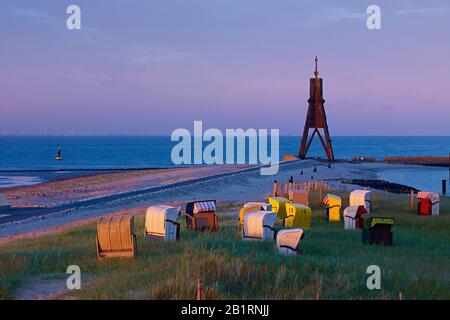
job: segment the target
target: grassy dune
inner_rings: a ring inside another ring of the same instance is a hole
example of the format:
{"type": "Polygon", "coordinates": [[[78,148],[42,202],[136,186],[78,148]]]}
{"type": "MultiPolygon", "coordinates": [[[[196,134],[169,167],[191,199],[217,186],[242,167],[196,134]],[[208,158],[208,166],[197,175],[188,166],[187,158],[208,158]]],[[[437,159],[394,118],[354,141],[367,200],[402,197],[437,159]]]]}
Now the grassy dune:
{"type": "Polygon", "coordinates": [[[374,214],[396,218],[393,248],[362,245],[361,230],[347,231],[343,230],[343,223],[330,223],[323,220],[323,209],[318,205],[319,192],[312,192],[313,221],[311,229],[307,231],[301,245],[303,255],[295,257],[285,257],[277,254],[274,243],[249,242],[241,240],[235,218],[241,204],[237,203],[219,207],[221,228],[217,233],[196,233],[182,228],[180,242],[168,243],[143,239],[143,217],[136,220],[136,232],[138,240],[138,256],[134,259],[110,260],[97,260],[95,244],[96,228],[95,224],[75,228],[58,234],[31,239],[22,239],[0,247],[0,298],[13,298],[16,291],[31,279],[59,279],[65,283],[67,266],[73,264],[80,266],[82,273],[82,289],[61,294],[60,298],[102,299],[195,299],[196,278],[202,278],[208,299],[398,299],[400,291],[405,299],[450,299],[450,198],[441,199],[441,215],[437,217],[419,217],[409,207],[409,196],[381,193],[375,193],[374,214]],[[365,268],[372,264],[380,265],[382,272],[382,290],[367,290],[365,268]]]}

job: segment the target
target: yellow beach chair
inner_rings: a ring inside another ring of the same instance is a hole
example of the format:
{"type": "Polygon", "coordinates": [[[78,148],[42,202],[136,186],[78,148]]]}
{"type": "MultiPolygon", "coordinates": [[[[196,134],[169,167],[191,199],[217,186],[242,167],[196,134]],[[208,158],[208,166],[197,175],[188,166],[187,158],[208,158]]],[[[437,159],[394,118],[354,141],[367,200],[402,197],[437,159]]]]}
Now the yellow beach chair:
{"type": "Polygon", "coordinates": [[[286,206],[287,215],[284,219],[284,228],[294,228],[309,229],[311,221],[311,215],[312,213],[311,208],[305,205],[299,204],[287,203],[286,206]]]}
{"type": "Polygon", "coordinates": [[[290,203],[288,199],[281,197],[269,197],[268,200],[269,202],[272,206],[272,211],[276,212],[279,219],[284,219],[284,218],[286,215],[286,203],[290,203]]]}
{"type": "Polygon", "coordinates": [[[338,196],[331,194],[327,194],[323,201],[323,203],[327,206],[326,209],[326,219],[329,221],[340,221],[340,211],[342,204],[342,199],[338,196]]]}

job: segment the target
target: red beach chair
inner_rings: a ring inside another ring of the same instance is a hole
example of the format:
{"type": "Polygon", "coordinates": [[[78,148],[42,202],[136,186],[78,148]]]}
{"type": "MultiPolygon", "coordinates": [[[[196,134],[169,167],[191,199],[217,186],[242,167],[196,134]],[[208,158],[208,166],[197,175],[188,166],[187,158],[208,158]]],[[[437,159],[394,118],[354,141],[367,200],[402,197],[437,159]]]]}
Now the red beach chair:
{"type": "Polygon", "coordinates": [[[417,209],[418,209],[418,215],[423,215],[427,216],[434,215],[438,215],[439,213],[439,194],[430,192],[418,192],[417,198],[419,201],[417,209]]]}

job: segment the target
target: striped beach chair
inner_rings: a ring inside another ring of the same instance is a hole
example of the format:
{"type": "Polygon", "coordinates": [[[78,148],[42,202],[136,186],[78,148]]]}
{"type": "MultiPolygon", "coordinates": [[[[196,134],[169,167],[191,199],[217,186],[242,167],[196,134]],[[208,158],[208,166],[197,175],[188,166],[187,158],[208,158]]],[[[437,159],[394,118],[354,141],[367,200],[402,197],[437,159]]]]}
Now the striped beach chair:
{"type": "Polygon", "coordinates": [[[419,200],[418,207],[418,214],[421,215],[430,215],[435,216],[439,215],[439,207],[440,197],[438,193],[426,192],[418,192],[417,199],[419,200]]]}
{"type": "Polygon", "coordinates": [[[331,194],[327,194],[323,200],[323,202],[326,206],[325,212],[326,214],[326,219],[329,221],[340,221],[340,211],[342,203],[342,199],[338,196],[331,194]]]}
{"type": "Polygon", "coordinates": [[[217,230],[219,226],[217,217],[216,212],[216,200],[205,200],[201,201],[195,201],[187,203],[186,208],[186,228],[196,231],[201,231],[208,230],[213,231],[217,230]]]}

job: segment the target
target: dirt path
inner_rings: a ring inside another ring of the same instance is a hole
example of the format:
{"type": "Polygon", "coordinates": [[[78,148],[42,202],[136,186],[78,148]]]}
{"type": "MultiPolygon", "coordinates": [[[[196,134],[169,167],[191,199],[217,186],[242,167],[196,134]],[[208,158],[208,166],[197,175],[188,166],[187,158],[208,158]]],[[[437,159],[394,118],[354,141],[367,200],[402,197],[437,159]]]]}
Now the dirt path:
{"type": "Polygon", "coordinates": [[[66,279],[52,280],[48,280],[37,277],[26,281],[24,285],[15,292],[14,300],[50,300],[57,299],[61,295],[69,292],[66,286],[66,279]]]}

